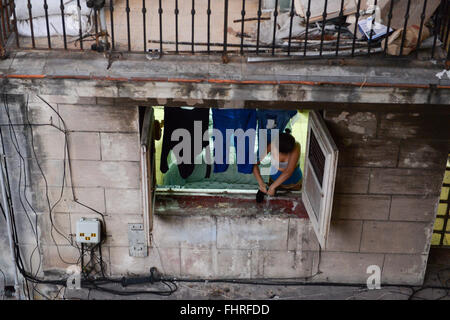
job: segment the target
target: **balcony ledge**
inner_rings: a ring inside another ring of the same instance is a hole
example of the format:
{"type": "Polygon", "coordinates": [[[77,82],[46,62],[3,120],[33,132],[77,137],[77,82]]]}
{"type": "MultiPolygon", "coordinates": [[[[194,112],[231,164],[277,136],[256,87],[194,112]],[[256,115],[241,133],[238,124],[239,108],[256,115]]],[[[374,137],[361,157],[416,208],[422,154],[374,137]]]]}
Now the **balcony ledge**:
{"type": "Polygon", "coordinates": [[[340,108],[364,104],[370,109],[399,109],[411,111],[423,106],[441,108],[450,105],[450,80],[444,75],[441,80],[435,75],[443,70],[443,63],[394,58],[366,58],[250,63],[244,57],[232,56],[225,65],[218,56],[167,55],[158,60],[147,60],[144,54],[124,54],[107,69],[108,60],[104,55],[92,52],[34,51],[12,51],[8,59],[0,61],[1,93],[21,94],[25,92],[46,95],[66,95],[84,97],[128,98],[156,105],[180,105],[230,107],[298,108],[300,102],[302,107],[317,108],[325,106],[340,108]]]}

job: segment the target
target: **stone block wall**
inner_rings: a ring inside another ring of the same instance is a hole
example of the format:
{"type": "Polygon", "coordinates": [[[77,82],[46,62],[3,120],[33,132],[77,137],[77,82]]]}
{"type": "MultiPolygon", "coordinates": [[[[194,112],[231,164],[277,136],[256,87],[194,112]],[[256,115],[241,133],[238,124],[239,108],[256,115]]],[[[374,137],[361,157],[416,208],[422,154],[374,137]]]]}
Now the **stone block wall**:
{"type": "MultiPolygon", "coordinates": [[[[331,228],[326,248],[320,250],[309,220],[285,214],[265,215],[186,215],[181,211],[177,214],[159,214],[154,216],[154,226],[148,258],[131,258],[128,252],[127,223],[142,223],[140,179],[138,109],[130,104],[123,105],[117,99],[46,96],[46,100],[59,112],[67,127],[73,176],[64,173],[64,133],[51,126],[34,126],[34,149],[31,143],[31,131],[24,126],[15,127],[23,160],[15,150],[4,113],[0,113],[0,118],[13,190],[19,190],[20,167],[24,166],[28,181],[20,183],[22,193],[14,192],[13,199],[20,224],[21,244],[25,254],[32,253],[35,247],[34,234],[27,217],[38,220],[37,227],[43,266],[38,270],[39,254],[32,256],[33,270],[44,276],[56,271],[62,272],[79,258],[79,251],[72,241],[76,221],[82,217],[99,217],[92,210],[73,201],[71,183],[80,202],[104,214],[108,236],[103,252],[108,274],[115,276],[147,273],[153,265],[166,274],[180,277],[220,278],[309,278],[313,281],[365,283],[368,276],[365,271],[369,265],[378,265],[382,270],[382,283],[420,284],[423,280],[445,163],[450,146],[449,114],[402,114],[398,113],[325,111],[324,118],[339,149],[339,160],[331,228]],[[61,234],[51,228],[47,198],[53,207],[53,222],[61,234]],[[37,214],[25,203],[25,193],[37,214]],[[39,166],[46,175],[44,181],[39,166]]],[[[37,98],[29,96],[29,118],[32,123],[62,125],[58,115],[37,98]]],[[[25,96],[8,96],[12,120],[15,124],[26,123],[25,96]]],[[[11,276],[12,269],[8,262],[9,256],[1,254],[0,267],[11,276]]],[[[8,252],[6,234],[2,228],[0,235],[1,252],[8,252]]]]}
{"type": "Polygon", "coordinates": [[[447,127],[450,122],[450,113],[400,113],[325,111],[324,119],[339,149],[339,159],[330,236],[328,240],[327,247],[322,256],[324,280],[341,281],[346,278],[350,281],[364,278],[365,268],[371,260],[382,268],[382,283],[407,284],[421,284],[424,276],[440,191],[448,153],[450,149],[450,132],[447,127]],[[362,258],[365,262],[358,268],[358,263],[362,258]],[[351,261],[355,261],[346,268],[341,268],[351,261]]]}
{"type": "MultiPolygon", "coordinates": [[[[17,124],[11,132],[7,115],[4,111],[0,112],[0,118],[14,203],[22,246],[26,248],[25,257],[35,249],[32,260],[33,273],[43,276],[50,275],[54,272],[64,272],[67,267],[80,261],[80,249],[74,241],[76,221],[82,217],[93,218],[102,218],[96,211],[104,215],[106,225],[107,241],[101,250],[110,274],[110,252],[114,252],[113,247],[128,246],[127,229],[129,223],[143,223],[143,216],[141,206],[138,107],[134,106],[107,105],[98,103],[96,98],[79,98],[56,96],[42,96],[58,112],[66,125],[72,175],[70,175],[64,136],[62,121],[57,114],[36,96],[28,96],[28,113],[26,96],[9,95],[7,99],[12,123],[17,124]],[[13,144],[16,134],[20,155],[13,144]],[[27,125],[29,120],[33,125],[33,135],[27,125]],[[76,197],[81,204],[74,201],[71,184],[76,197]],[[41,244],[36,249],[36,236],[41,244]],[[50,220],[50,206],[54,228],[50,220]],[[38,251],[43,255],[40,262],[38,251]]],[[[4,222],[0,223],[2,256],[0,260],[0,268],[8,271],[8,278],[12,280],[12,269],[9,263],[9,251],[4,222]]],[[[26,266],[30,264],[26,258],[26,266]]]]}

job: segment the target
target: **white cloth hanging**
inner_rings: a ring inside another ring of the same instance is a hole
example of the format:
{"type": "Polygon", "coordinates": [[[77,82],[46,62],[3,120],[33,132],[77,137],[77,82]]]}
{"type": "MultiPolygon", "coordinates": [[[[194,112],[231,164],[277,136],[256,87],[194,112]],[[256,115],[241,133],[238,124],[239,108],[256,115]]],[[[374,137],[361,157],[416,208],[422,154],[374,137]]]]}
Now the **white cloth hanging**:
{"type": "MultiPolygon", "coordinates": [[[[65,28],[66,36],[79,36],[79,21],[78,15],[65,15],[65,28]]],[[[63,36],[63,27],[61,15],[52,15],[48,17],[49,27],[49,32],[50,36],[63,36]]],[[[47,37],[47,26],[45,17],[38,17],[33,19],[33,27],[34,37],[47,37]]],[[[30,25],[29,20],[17,20],[17,26],[18,32],[20,36],[31,37],[31,29],[30,25]]],[[[89,33],[92,29],[92,25],[90,17],[83,15],[81,17],[81,27],[83,35],[89,33]]]]}
{"type": "MultiPolygon", "coordinates": [[[[17,20],[24,20],[29,19],[28,0],[15,0],[16,10],[15,8],[17,20]]],[[[44,0],[30,0],[32,7],[32,12],[33,22],[36,17],[45,17],[44,0]]],[[[47,0],[48,9],[47,11],[49,16],[54,15],[61,15],[60,0],[47,0]]],[[[78,14],[77,0],[64,0],[64,13],[68,15],[78,14]]],[[[86,0],[80,0],[81,14],[84,15],[89,16],[92,10],[86,6],[86,0]]]]}
{"type": "MultiPolygon", "coordinates": [[[[80,0],[81,11],[79,11],[77,0],[64,0],[64,13],[65,31],[67,36],[79,36],[80,22],[83,36],[91,31],[93,23],[91,16],[93,11],[86,6],[86,0],[80,0]]],[[[48,34],[47,30],[46,13],[43,4],[43,0],[30,0],[32,7],[32,20],[34,37],[46,37],[48,34]]],[[[64,34],[60,4],[59,0],[47,0],[48,7],[47,12],[48,16],[49,32],[50,36],[61,36],[64,34]]],[[[32,33],[29,19],[28,0],[15,0],[16,8],[17,28],[20,36],[31,37],[32,33]]]]}

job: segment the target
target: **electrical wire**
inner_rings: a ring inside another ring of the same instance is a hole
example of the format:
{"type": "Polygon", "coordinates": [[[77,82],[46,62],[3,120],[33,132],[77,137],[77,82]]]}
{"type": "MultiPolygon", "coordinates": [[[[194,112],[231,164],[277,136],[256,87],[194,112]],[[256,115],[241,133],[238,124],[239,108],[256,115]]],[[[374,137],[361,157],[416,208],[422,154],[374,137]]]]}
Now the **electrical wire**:
{"type": "MultiPolygon", "coordinates": [[[[103,213],[90,207],[79,201],[75,194],[72,176],[72,169],[68,136],[68,131],[64,120],[56,109],[41,97],[37,96],[60,118],[63,129],[52,124],[32,124],[28,117],[28,96],[27,100],[27,124],[13,124],[10,117],[6,94],[4,104],[9,123],[10,135],[13,145],[21,160],[20,165],[19,193],[21,205],[25,209],[25,205],[21,200],[22,193],[21,188],[22,170],[24,174],[24,180],[26,185],[26,172],[24,168],[25,160],[20,151],[20,146],[14,128],[16,126],[28,126],[33,137],[32,127],[49,125],[55,127],[63,133],[65,138],[64,149],[64,158],[62,190],[56,204],[49,206],[49,212],[53,229],[53,221],[51,214],[57,203],[61,200],[65,184],[66,170],[68,170],[71,182],[70,187],[72,193],[73,201],[101,216],[103,233],[100,243],[90,248],[90,258],[91,270],[82,280],[82,287],[88,289],[90,295],[91,289],[121,296],[131,296],[141,294],[149,294],[165,296],[169,296],[178,290],[177,282],[206,283],[222,283],[275,286],[317,286],[362,287],[366,286],[352,283],[341,283],[337,284],[331,283],[307,282],[313,277],[320,273],[321,250],[319,246],[319,259],[317,272],[311,276],[300,280],[280,279],[267,279],[262,281],[245,279],[188,279],[172,277],[161,277],[156,280],[150,272],[150,277],[143,279],[137,283],[150,283],[161,282],[168,290],[117,290],[105,287],[103,285],[123,283],[125,278],[115,279],[107,277],[101,247],[106,238],[106,226],[103,213]],[[94,251],[98,249],[98,256],[94,251]],[[101,269],[96,271],[97,266],[101,269]]],[[[25,269],[20,252],[18,236],[14,214],[11,210],[11,216],[13,224],[13,233],[17,268],[25,279],[25,284],[28,288],[28,281],[34,285],[33,290],[46,299],[51,298],[44,295],[36,288],[36,284],[45,284],[61,286],[54,300],[58,297],[62,290],[66,288],[66,280],[48,280],[37,278],[37,274],[28,273],[25,269]]],[[[446,290],[446,295],[440,298],[448,297],[448,279],[445,283],[440,279],[442,286],[426,286],[418,288],[414,286],[402,285],[385,285],[385,287],[401,287],[410,288],[413,292],[408,298],[412,299],[421,291],[427,289],[439,289],[446,290]]],[[[39,163],[38,168],[46,183],[46,194],[48,191],[48,185],[43,171],[39,163]]],[[[80,256],[77,263],[81,260],[82,271],[84,271],[84,251],[80,256]]],[[[24,192],[25,201],[36,215],[35,211],[24,192]]],[[[37,157],[32,139],[32,146],[34,157],[38,163],[37,157]]],[[[25,210],[30,224],[33,225],[26,210],[25,210]]],[[[3,207],[0,208],[6,218],[6,214],[3,207]]],[[[37,247],[40,242],[36,235],[37,247]]],[[[37,227],[37,220],[35,220],[35,227],[37,227]]],[[[50,204],[49,198],[46,203],[50,204]]],[[[74,247],[80,250],[79,246],[74,247]]],[[[4,144],[2,139],[2,148],[4,144]]],[[[11,209],[13,209],[11,200],[11,209]]],[[[28,299],[30,294],[28,290],[28,299]]]]}
{"type": "MultiPolygon", "coordinates": [[[[169,281],[162,280],[161,282],[169,289],[165,290],[158,290],[120,291],[103,287],[102,285],[113,283],[122,283],[124,280],[106,278],[105,273],[105,265],[102,254],[101,247],[102,243],[106,240],[106,226],[104,218],[104,214],[79,201],[75,193],[73,183],[70,186],[72,193],[73,201],[97,214],[101,215],[103,233],[103,237],[100,243],[93,247],[89,248],[90,252],[90,260],[91,268],[82,281],[83,285],[91,290],[97,290],[113,294],[122,295],[151,294],[168,296],[177,290],[176,284],[169,281]],[[101,277],[97,277],[97,273],[90,275],[100,265],[101,277]],[[99,258],[95,252],[97,248],[99,252],[99,258]]],[[[22,170],[24,173],[24,180],[27,181],[25,168],[25,160],[20,150],[20,145],[17,138],[14,127],[19,126],[26,126],[30,129],[33,154],[40,173],[45,183],[47,203],[52,230],[54,229],[70,243],[70,240],[62,232],[58,230],[54,224],[52,213],[57,204],[61,201],[64,191],[66,172],[68,170],[72,182],[72,169],[67,127],[64,120],[56,109],[54,108],[46,101],[42,97],[38,96],[59,118],[63,127],[62,129],[52,124],[36,124],[40,126],[49,125],[54,127],[64,133],[64,155],[63,176],[60,195],[55,204],[51,205],[48,195],[48,183],[44,172],[38,159],[35,149],[32,129],[33,125],[28,119],[28,95],[26,105],[26,117],[27,123],[23,124],[13,124],[10,117],[7,96],[5,95],[4,100],[9,122],[10,133],[14,147],[20,158],[20,182],[22,182],[22,170]]],[[[23,264],[19,246],[18,236],[14,214],[12,214],[14,240],[15,246],[15,254],[17,258],[17,268],[23,276],[28,288],[28,280],[33,284],[33,290],[46,299],[51,299],[36,288],[37,284],[47,284],[61,286],[55,298],[59,296],[62,289],[66,287],[66,280],[47,280],[37,278],[37,271],[35,274],[27,272],[23,264]]],[[[26,198],[25,201],[36,216],[36,212],[29,201],[26,198]]],[[[34,231],[37,226],[37,219],[34,224],[29,219],[34,231]]],[[[83,252],[77,262],[85,257],[83,252]]],[[[39,247],[39,238],[36,236],[37,247],[39,247]]],[[[59,257],[63,262],[67,263],[60,255],[58,250],[59,257]]],[[[57,248],[58,246],[52,234],[52,238],[57,248]]],[[[82,270],[85,271],[84,264],[82,260],[82,270]]],[[[26,213],[25,204],[21,203],[26,213]]],[[[150,276],[149,281],[153,283],[154,281],[150,276]]],[[[27,289],[29,299],[30,297],[29,290],[27,289]]]]}
{"type": "MultiPolygon", "coordinates": [[[[4,106],[8,120],[8,125],[10,132],[11,143],[19,156],[19,198],[22,208],[23,208],[29,222],[35,237],[36,245],[30,257],[30,273],[25,270],[20,251],[18,235],[15,218],[14,209],[12,205],[12,200],[10,203],[11,208],[10,212],[13,228],[12,232],[13,232],[17,268],[24,278],[26,287],[27,296],[30,300],[31,296],[29,291],[28,280],[34,284],[39,283],[56,284],[62,281],[49,281],[37,279],[36,277],[38,273],[42,262],[40,249],[39,248],[39,239],[36,231],[37,227],[37,214],[27,197],[25,190],[24,191],[24,195],[25,201],[31,209],[35,215],[35,223],[33,224],[28,214],[28,210],[25,208],[24,201],[22,201],[22,174],[23,172],[24,185],[26,185],[27,177],[25,167],[25,160],[20,150],[20,147],[15,130],[15,125],[12,124],[9,108],[7,95],[4,95],[4,106]],[[40,260],[38,270],[33,274],[32,257],[37,248],[40,260]]],[[[6,188],[10,195],[9,186],[9,176],[6,174],[8,180],[6,188]]],[[[5,147],[3,136],[1,136],[2,140],[3,153],[5,153],[4,147],[5,147]]],[[[26,106],[28,114],[28,98],[27,96],[26,106]]],[[[21,124],[32,128],[28,120],[28,124],[21,124]]],[[[7,165],[5,161],[5,170],[7,170],[7,165]]],[[[35,291],[35,287],[33,284],[33,291],[35,291]]],[[[37,159],[36,154],[35,157],[37,159]]]]}
{"type": "Polygon", "coordinates": [[[4,286],[0,287],[0,291],[2,295],[2,300],[4,300],[5,294],[6,280],[7,282],[5,274],[1,268],[0,270],[1,275],[2,273],[3,279],[3,285],[4,286]]]}
{"type": "MultiPolygon", "coordinates": [[[[24,186],[24,193],[25,201],[29,206],[30,204],[26,196],[26,192],[25,188],[27,179],[26,177],[25,164],[25,160],[20,151],[20,148],[17,137],[14,127],[9,126],[9,131],[12,144],[19,156],[19,179],[18,188],[19,200],[27,218],[30,225],[36,241],[36,245],[30,258],[30,267],[32,273],[32,257],[35,251],[39,246],[38,242],[38,238],[36,230],[37,228],[37,215],[34,210],[35,218],[35,223],[34,226],[22,199],[22,190],[21,186],[22,180],[22,167],[23,169],[23,176],[25,181],[24,186]]],[[[16,239],[17,237],[17,231],[15,221],[15,217],[11,200],[10,200],[8,204],[10,207],[11,220],[14,226],[13,232],[16,239]]],[[[9,111],[7,96],[5,94],[4,101],[5,113],[7,116],[10,125],[12,123],[9,111]]],[[[5,172],[7,183],[6,189],[9,194],[9,199],[11,199],[11,195],[9,179],[7,172],[5,172]]],[[[24,292],[26,292],[28,297],[30,296],[28,283],[29,282],[25,281],[26,286],[24,292]]],[[[1,136],[2,140],[2,146],[3,152],[5,155],[5,147],[3,139],[3,136],[1,136]]],[[[19,254],[18,258],[18,262],[23,266],[23,262],[21,257],[19,254]]],[[[5,157],[5,170],[7,170],[7,162],[5,157]]],[[[15,249],[20,253],[20,248],[15,249]]],[[[3,164],[2,166],[2,175],[3,173],[3,164]]]]}

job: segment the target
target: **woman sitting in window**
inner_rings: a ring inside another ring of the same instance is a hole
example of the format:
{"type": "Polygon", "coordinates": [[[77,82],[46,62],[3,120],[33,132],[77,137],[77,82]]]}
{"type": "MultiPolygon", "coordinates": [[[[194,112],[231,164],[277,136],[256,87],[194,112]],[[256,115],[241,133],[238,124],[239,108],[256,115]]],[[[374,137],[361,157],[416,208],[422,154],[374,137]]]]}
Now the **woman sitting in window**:
{"type": "MultiPolygon", "coordinates": [[[[279,134],[279,148],[274,143],[270,143],[267,147],[267,153],[271,152],[271,165],[270,172],[269,187],[267,187],[261,175],[259,167],[259,163],[254,165],[253,172],[259,184],[259,190],[257,196],[257,202],[263,201],[264,193],[270,196],[274,196],[277,189],[286,190],[301,190],[302,173],[299,165],[300,151],[300,145],[290,133],[290,129],[286,129],[284,133],[279,134]]],[[[264,155],[261,159],[262,159],[266,156],[264,155]]]]}

